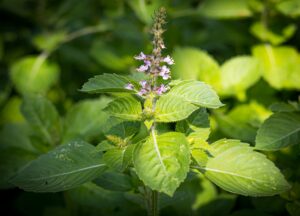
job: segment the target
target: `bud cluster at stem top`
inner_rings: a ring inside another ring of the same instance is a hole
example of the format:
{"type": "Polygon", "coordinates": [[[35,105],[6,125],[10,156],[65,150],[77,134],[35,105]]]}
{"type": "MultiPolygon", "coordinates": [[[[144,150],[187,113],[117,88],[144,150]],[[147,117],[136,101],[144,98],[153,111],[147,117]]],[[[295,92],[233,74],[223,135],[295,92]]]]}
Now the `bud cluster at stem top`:
{"type": "MultiPolygon", "coordinates": [[[[143,64],[136,69],[139,72],[145,73],[149,76],[149,80],[143,80],[139,82],[140,86],[138,90],[138,95],[142,96],[146,96],[151,93],[155,93],[157,95],[161,95],[169,89],[168,85],[162,83],[159,85],[157,85],[158,78],[160,77],[164,80],[169,80],[171,77],[170,72],[170,68],[167,66],[174,64],[174,60],[168,55],[166,56],[162,56],[161,51],[166,48],[163,40],[162,35],[164,31],[163,26],[165,22],[166,13],[164,8],[161,8],[156,14],[151,32],[153,35],[153,49],[152,54],[147,55],[142,52],[138,55],[134,57],[137,60],[143,61],[143,64]]],[[[124,87],[127,89],[133,90],[135,85],[129,83],[124,87]]]]}

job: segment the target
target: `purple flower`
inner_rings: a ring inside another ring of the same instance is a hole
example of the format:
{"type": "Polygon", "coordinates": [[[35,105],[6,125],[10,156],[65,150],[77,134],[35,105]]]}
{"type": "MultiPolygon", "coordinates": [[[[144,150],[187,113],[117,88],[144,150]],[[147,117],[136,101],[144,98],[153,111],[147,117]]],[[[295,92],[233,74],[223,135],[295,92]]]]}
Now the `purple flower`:
{"type": "Polygon", "coordinates": [[[140,81],[139,84],[143,87],[141,88],[146,88],[148,85],[147,81],[143,80],[144,81],[140,81]]]}
{"type": "Polygon", "coordinates": [[[135,89],[134,88],[133,84],[129,83],[125,85],[125,89],[131,90],[135,89]]]}
{"type": "Polygon", "coordinates": [[[141,65],[138,69],[137,67],[137,71],[140,72],[144,72],[148,70],[149,66],[147,65],[141,65]]]}
{"type": "Polygon", "coordinates": [[[146,56],[142,51],[139,55],[134,57],[136,60],[145,60],[146,58],[146,56]]]}
{"type": "Polygon", "coordinates": [[[151,62],[148,60],[144,60],[144,62],[145,66],[151,67],[149,66],[151,66],[151,62]]]}
{"type": "Polygon", "coordinates": [[[159,86],[156,90],[157,95],[161,95],[168,90],[168,86],[167,88],[164,84],[161,84],[161,86],[159,86]]]}
{"type": "Polygon", "coordinates": [[[174,61],[169,55],[167,56],[163,59],[163,62],[167,63],[169,65],[173,65],[174,63],[174,61]]]}
{"type": "Polygon", "coordinates": [[[146,89],[142,88],[138,93],[139,96],[142,96],[148,93],[148,91],[146,89]]]}
{"type": "Polygon", "coordinates": [[[165,80],[166,80],[170,78],[170,69],[164,65],[163,67],[162,65],[159,75],[165,80]]]}

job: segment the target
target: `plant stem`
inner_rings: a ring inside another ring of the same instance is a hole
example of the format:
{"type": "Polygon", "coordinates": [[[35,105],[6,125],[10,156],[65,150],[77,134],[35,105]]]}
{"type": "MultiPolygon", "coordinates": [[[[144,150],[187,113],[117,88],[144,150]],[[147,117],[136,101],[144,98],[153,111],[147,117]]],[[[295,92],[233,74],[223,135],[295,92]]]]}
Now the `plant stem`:
{"type": "Polygon", "coordinates": [[[157,216],[159,215],[158,198],[158,192],[150,189],[151,188],[145,187],[145,194],[147,209],[148,216],[157,216]]]}

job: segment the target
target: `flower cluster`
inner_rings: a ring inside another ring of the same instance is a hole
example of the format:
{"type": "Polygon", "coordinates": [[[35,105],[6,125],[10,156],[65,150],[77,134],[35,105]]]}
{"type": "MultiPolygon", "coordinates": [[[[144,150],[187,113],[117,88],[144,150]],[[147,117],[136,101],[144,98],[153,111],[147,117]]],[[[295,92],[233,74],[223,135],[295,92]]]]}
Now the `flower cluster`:
{"type": "MultiPolygon", "coordinates": [[[[163,57],[161,54],[162,49],[166,48],[163,41],[162,36],[163,32],[162,25],[165,24],[165,10],[161,9],[156,15],[152,29],[151,33],[154,35],[153,40],[153,49],[152,54],[147,55],[142,52],[138,55],[134,57],[136,60],[143,61],[143,64],[136,69],[139,72],[145,73],[150,76],[148,81],[144,80],[139,83],[140,87],[138,91],[138,95],[145,96],[151,93],[155,93],[157,95],[161,95],[166,92],[169,88],[169,86],[162,84],[157,84],[159,76],[164,80],[168,80],[171,78],[169,65],[174,65],[174,60],[168,55],[163,57]]],[[[134,90],[134,86],[130,83],[125,86],[126,89],[134,90]]]]}

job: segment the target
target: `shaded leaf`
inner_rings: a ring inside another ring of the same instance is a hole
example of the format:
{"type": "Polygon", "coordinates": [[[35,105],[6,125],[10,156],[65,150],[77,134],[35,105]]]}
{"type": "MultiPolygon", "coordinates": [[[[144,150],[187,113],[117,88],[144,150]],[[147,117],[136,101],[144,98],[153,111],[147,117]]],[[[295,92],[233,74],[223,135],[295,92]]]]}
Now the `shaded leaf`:
{"type": "Polygon", "coordinates": [[[278,112],[269,117],[262,125],[257,132],[256,143],[255,148],[261,150],[267,150],[271,151],[278,150],[287,146],[290,145],[300,144],[300,114],[297,112],[278,112]]]}
{"type": "Polygon", "coordinates": [[[106,168],[105,164],[103,164],[100,153],[96,151],[95,147],[82,141],[74,141],[67,144],[60,146],[46,154],[43,155],[30,163],[17,173],[17,175],[10,182],[26,191],[41,192],[55,192],[67,190],[78,186],[94,179],[101,175],[106,168]]]}

